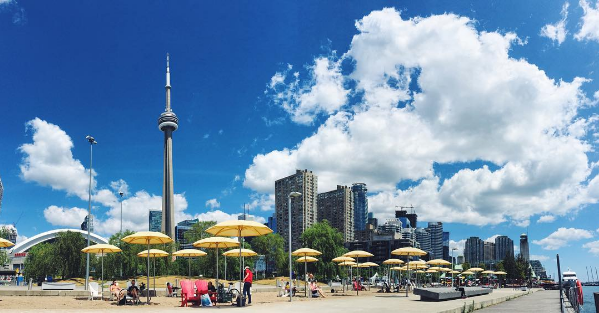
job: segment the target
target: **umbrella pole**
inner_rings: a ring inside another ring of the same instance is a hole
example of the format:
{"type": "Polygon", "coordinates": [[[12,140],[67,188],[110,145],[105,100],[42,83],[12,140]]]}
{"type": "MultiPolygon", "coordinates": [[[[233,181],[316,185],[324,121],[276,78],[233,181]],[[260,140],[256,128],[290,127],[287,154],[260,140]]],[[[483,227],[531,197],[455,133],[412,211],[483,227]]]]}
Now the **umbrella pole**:
{"type": "Polygon", "coordinates": [[[408,288],[411,276],[410,273],[410,269],[409,262],[410,264],[409,258],[409,254],[408,252],[407,259],[407,271],[408,273],[406,283],[406,297],[408,297],[408,288]]]}
{"type": "Polygon", "coordinates": [[[243,240],[241,236],[241,229],[240,227],[238,231],[240,242],[239,254],[240,270],[240,290],[239,290],[242,297],[241,300],[243,297],[243,281],[242,283],[243,278],[242,255],[241,257],[242,252],[243,240]]]}
{"type": "Polygon", "coordinates": [[[357,279],[356,277],[357,282],[356,287],[357,285],[356,292],[357,290],[357,295],[359,295],[359,290],[361,286],[359,279],[360,279],[359,270],[359,257],[356,257],[357,267],[356,265],[357,273],[357,279]]]}
{"type": "Polygon", "coordinates": [[[187,258],[188,262],[188,278],[191,279],[190,268],[190,258],[187,258]]]}
{"type": "Polygon", "coordinates": [[[218,242],[216,245],[216,285],[218,289],[219,283],[219,277],[218,264],[219,266],[218,261],[218,242]]]}
{"type": "MultiPolygon", "coordinates": [[[[154,280],[154,294],[156,294],[156,279],[155,281],[156,276],[155,272],[156,268],[156,260],[154,257],[153,264],[154,262],[153,267],[154,274],[153,272],[154,280]]],[[[148,292],[149,290],[149,285],[148,287],[148,292]]]]}
{"type": "MultiPolygon", "coordinates": [[[[149,240],[147,241],[148,245],[147,263],[147,284],[149,290],[149,272],[150,263],[149,259],[150,253],[150,242],[149,240]]],[[[147,293],[147,304],[151,303],[150,302],[149,297],[149,291],[147,293]]]]}
{"type": "MultiPolygon", "coordinates": [[[[304,262],[305,268],[305,295],[307,298],[307,262],[304,262]]],[[[306,258],[306,254],[304,257],[304,261],[307,261],[305,260],[306,258]]]]}

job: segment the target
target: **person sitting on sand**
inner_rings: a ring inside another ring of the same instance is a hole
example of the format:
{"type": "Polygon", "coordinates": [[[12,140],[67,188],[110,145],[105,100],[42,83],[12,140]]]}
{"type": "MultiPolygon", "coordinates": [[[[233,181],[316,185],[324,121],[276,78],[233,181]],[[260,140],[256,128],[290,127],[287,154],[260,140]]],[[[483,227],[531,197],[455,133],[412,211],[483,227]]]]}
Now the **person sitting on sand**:
{"type": "Polygon", "coordinates": [[[325,297],[323,293],[321,288],[317,285],[317,281],[315,280],[314,280],[310,283],[310,289],[312,293],[312,297],[316,297],[320,296],[324,298],[325,297]]]}
{"type": "Polygon", "coordinates": [[[131,280],[131,284],[127,290],[127,295],[134,299],[138,299],[140,290],[139,289],[135,284],[135,279],[131,280]]]}
{"type": "MultiPolygon", "coordinates": [[[[290,291],[289,290],[290,286],[289,282],[286,282],[285,288],[285,292],[283,296],[284,297],[286,297],[290,295],[290,291]]],[[[295,294],[297,290],[295,286],[293,288],[293,292],[292,296],[295,296],[295,294]]]]}
{"type": "Polygon", "coordinates": [[[121,289],[118,285],[118,284],[114,279],[112,283],[110,286],[110,288],[111,296],[115,297],[118,301],[121,289]]]}

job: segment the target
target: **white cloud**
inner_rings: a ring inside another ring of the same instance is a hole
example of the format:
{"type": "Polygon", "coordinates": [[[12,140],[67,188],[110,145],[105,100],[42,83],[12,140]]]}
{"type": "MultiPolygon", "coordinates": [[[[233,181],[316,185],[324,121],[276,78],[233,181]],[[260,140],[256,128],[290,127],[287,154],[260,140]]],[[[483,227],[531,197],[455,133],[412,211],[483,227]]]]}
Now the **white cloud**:
{"type": "Polygon", "coordinates": [[[18,235],[17,234],[16,244],[17,244],[21,243],[25,241],[30,238],[28,236],[18,235]]]}
{"type": "Polygon", "coordinates": [[[129,192],[128,188],[128,184],[122,179],[120,179],[116,181],[112,181],[110,184],[111,187],[114,191],[117,194],[121,192],[122,192],[124,196],[128,196],[129,192]]]}
{"type": "Polygon", "coordinates": [[[321,113],[331,114],[337,111],[346,103],[348,92],[343,86],[343,75],[341,75],[340,64],[326,57],[315,58],[314,65],[308,67],[310,74],[310,81],[302,86],[298,73],[296,72],[291,75],[291,82],[287,83],[285,82],[292,67],[288,67],[286,71],[277,73],[272,77],[266,93],[271,93],[273,102],[280,106],[291,115],[291,119],[296,123],[309,125],[321,113]]]}
{"type": "Polygon", "coordinates": [[[211,136],[209,135],[211,134],[207,133],[203,135],[203,139],[207,139],[211,136]]]}
{"type": "Polygon", "coordinates": [[[561,19],[554,24],[547,24],[542,27],[540,35],[549,38],[555,42],[559,45],[565,41],[567,33],[566,27],[568,12],[569,2],[564,2],[561,12],[561,19]]]}
{"type": "Polygon", "coordinates": [[[253,201],[249,203],[249,209],[252,210],[257,208],[261,210],[262,211],[272,211],[274,210],[275,202],[275,195],[273,194],[253,194],[249,196],[252,200],[253,201]]]}
{"type": "Polygon", "coordinates": [[[490,242],[494,243],[496,238],[496,237],[500,236],[500,234],[496,234],[484,240],[486,242],[490,242]]]}
{"type": "Polygon", "coordinates": [[[0,5],[3,5],[11,3],[13,0],[0,0],[0,5]]]}
{"type": "Polygon", "coordinates": [[[569,242],[584,239],[592,238],[593,236],[592,232],[583,229],[569,228],[565,228],[561,227],[547,237],[541,240],[533,240],[532,243],[542,246],[543,249],[548,250],[556,250],[562,247],[567,246],[569,242]]]}
{"type": "MultiPolygon", "coordinates": [[[[514,33],[478,32],[473,22],[467,18],[448,14],[405,20],[393,8],[373,12],[356,22],[358,33],[353,37],[350,48],[335,64],[347,63],[353,70],[336,81],[350,82],[353,106],[345,105],[330,111],[328,119],[311,135],[292,147],[256,155],[245,173],[244,186],[260,193],[273,193],[275,180],[291,175],[298,169],[310,169],[318,175],[319,190],[332,190],[337,184],[348,185],[355,182],[365,182],[374,194],[369,200],[371,211],[380,216],[393,214],[396,203],[416,203],[421,219],[484,225],[509,221],[520,226],[527,226],[531,216],[548,212],[559,215],[597,201],[587,196],[585,187],[591,171],[587,155],[592,146],[580,137],[581,129],[592,126],[583,123],[571,128],[578,119],[578,109],[588,102],[581,88],[586,79],[576,78],[569,82],[551,78],[541,69],[523,59],[513,59],[509,55],[512,44],[523,44],[514,33]],[[434,170],[433,165],[459,167],[463,163],[471,165],[477,162],[485,164],[461,169],[443,181],[434,170]],[[417,182],[414,187],[399,191],[395,186],[405,179],[417,182]],[[409,90],[410,85],[418,85],[418,90],[409,90]]],[[[278,93],[295,93],[296,86],[312,86],[310,78],[307,83],[295,82],[278,93]]],[[[283,87],[280,82],[285,76],[279,73],[271,81],[271,85],[283,87]]]]}
{"type": "Polygon", "coordinates": [[[66,226],[75,228],[79,228],[81,224],[84,220],[87,215],[88,211],[87,209],[79,208],[75,207],[71,208],[57,207],[59,206],[52,205],[44,210],[44,216],[47,222],[53,225],[58,226],[66,226]]]}
{"type": "MultiPolygon", "coordinates": [[[[215,221],[218,223],[225,221],[232,220],[237,220],[239,215],[240,214],[229,214],[224,212],[220,210],[214,210],[216,211],[211,211],[203,213],[197,214],[193,217],[203,221],[215,221]]],[[[248,214],[249,217],[253,217],[256,222],[265,223],[265,218],[248,214]]]]}
{"type": "Polygon", "coordinates": [[[530,259],[533,260],[546,261],[550,259],[548,256],[542,255],[530,255],[530,259]]]}
{"type": "Polygon", "coordinates": [[[583,246],[581,247],[588,249],[589,251],[589,253],[599,256],[599,240],[595,241],[594,241],[583,244],[583,246]]]}
{"type": "Polygon", "coordinates": [[[538,218],[537,223],[550,223],[555,221],[556,217],[552,215],[544,215],[538,218]]]}
{"type": "Polygon", "coordinates": [[[214,199],[210,199],[205,202],[205,206],[210,208],[212,209],[216,208],[220,208],[220,204],[217,199],[213,198],[214,199]]]}
{"type": "Polygon", "coordinates": [[[466,240],[464,239],[458,241],[450,240],[449,246],[450,252],[450,256],[451,254],[451,252],[454,248],[457,249],[457,250],[453,252],[453,256],[456,257],[462,255],[464,255],[463,251],[464,251],[465,244],[466,240]]]}
{"type": "Polygon", "coordinates": [[[581,29],[574,36],[578,41],[586,40],[590,40],[599,41],[599,9],[596,2],[594,7],[585,0],[580,0],[579,3],[580,6],[583,10],[583,15],[581,19],[581,29]]]}

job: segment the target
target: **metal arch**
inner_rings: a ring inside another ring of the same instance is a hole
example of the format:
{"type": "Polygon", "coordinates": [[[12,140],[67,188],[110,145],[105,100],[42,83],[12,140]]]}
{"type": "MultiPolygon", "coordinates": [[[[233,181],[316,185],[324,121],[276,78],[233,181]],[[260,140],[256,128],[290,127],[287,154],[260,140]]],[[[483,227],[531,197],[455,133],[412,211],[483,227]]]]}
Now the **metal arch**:
{"type": "MultiPolygon", "coordinates": [[[[79,229],[55,229],[34,236],[16,245],[11,249],[9,251],[9,255],[12,256],[16,253],[26,252],[32,247],[40,243],[48,241],[57,237],[58,233],[70,231],[71,232],[76,232],[80,233],[83,237],[87,236],[87,232],[79,229]]],[[[90,240],[97,243],[108,244],[108,240],[105,238],[91,232],[90,236],[90,240]]]]}

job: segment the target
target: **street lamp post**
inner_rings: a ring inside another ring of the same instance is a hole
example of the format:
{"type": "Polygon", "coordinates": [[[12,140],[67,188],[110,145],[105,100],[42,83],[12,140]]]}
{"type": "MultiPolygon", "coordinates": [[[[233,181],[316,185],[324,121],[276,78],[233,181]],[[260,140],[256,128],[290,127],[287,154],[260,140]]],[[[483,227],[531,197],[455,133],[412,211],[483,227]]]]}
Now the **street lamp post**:
{"type": "MultiPolygon", "coordinates": [[[[90,246],[90,240],[91,216],[91,199],[92,177],[92,165],[93,145],[97,143],[92,136],[86,136],[87,141],[90,143],[90,158],[89,181],[89,187],[88,208],[88,212],[86,225],[87,231],[87,246],[90,246]]],[[[88,290],[89,282],[89,273],[90,255],[91,254],[87,253],[86,260],[86,271],[85,290],[88,290]]]]}
{"type": "Polygon", "coordinates": [[[291,198],[293,197],[297,197],[301,196],[301,193],[297,192],[291,192],[288,196],[288,247],[289,269],[290,288],[289,291],[289,302],[293,301],[292,300],[293,292],[292,269],[292,257],[291,252],[292,254],[291,232],[291,198]]]}
{"type": "Polygon", "coordinates": [[[123,192],[119,192],[119,194],[121,198],[121,210],[120,214],[121,213],[120,224],[120,228],[121,236],[123,231],[122,227],[123,221],[122,217],[123,207],[123,197],[124,193],[123,192]]]}
{"type": "Polygon", "coordinates": [[[454,247],[454,248],[451,249],[451,253],[452,269],[452,289],[454,286],[454,274],[453,272],[455,271],[454,266],[454,262],[453,251],[457,250],[458,249],[454,247]]]}

